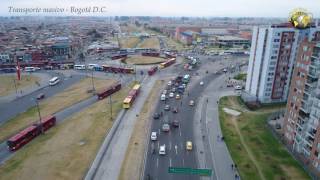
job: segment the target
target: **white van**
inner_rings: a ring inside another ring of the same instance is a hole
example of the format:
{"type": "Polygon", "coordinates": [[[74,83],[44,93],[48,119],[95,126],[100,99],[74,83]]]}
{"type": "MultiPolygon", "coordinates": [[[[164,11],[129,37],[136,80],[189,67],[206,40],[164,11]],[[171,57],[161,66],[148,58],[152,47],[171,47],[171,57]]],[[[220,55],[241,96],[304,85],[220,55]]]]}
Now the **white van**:
{"type": "Polygon", "coordinates": [[[161,101],[165,101],[166,99],[166,95],[164,94],[162,94],[160,98],[161,101]]]}
{"type": "Polygon", "coordinates": [[[86,68],[86,66],[84,65],[74,65],[74,69],[79,70],[85,70],[86,68]]]}
{"type": "Polygon", "coordinates": [[[166,150],[164,149],[166,149],[165,144],[161,146],[160,145],[159,152],[160,155],[165,155],[166,154],[166,150]]]}
{"type": "Polygon", "coordinates": [[[52,86],[53,86],[59,83],[60,81],[59,77],[53,77],[53,78],[49,80],[49,85],[52,86]]]}
{"type": "Polygon", "coordinates": [[[100,65],[96,64],[88,64],[88,69],[92,69],[91,70],[95,68],[93,67],[98,67],[100,65]]]}
{"type": "Polygon", "coordinates": [[[36,70],[36,68],[34,67],[26,67],[24,68],[25,72],[35,72],[36,70]]]}

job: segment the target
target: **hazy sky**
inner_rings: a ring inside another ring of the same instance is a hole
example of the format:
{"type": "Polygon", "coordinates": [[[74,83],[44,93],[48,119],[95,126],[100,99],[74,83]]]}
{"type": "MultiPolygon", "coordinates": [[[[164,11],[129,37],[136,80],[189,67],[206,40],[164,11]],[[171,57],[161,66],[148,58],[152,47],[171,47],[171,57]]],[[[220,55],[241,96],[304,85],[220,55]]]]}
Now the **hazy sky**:
{"type": "MultiPolygon", "coordinates": [[[[71,6],[79,7],[96,6],[100,7],[105,6],[107,11],[102,15],[106,16],[123,15],[142,16],[219,16],[236,17],[240,16],[253,17],[288,17],[289,12],[293,9],[298,7],[306,9],[313,14],[314,17],[320,17],[320,0],[1,0],[0,11],[0,15],[10,16],[11,15],[22,15],[22,13],[8,13],[9,6],[24,8],[54,8],[56,7],[70,9],[71,6]]],[[[58,14],[50,13],[45,15],[60,15],[58,14]]],[[[102,14],[95,13],[89,15],[101,15],[102,14]]]]}

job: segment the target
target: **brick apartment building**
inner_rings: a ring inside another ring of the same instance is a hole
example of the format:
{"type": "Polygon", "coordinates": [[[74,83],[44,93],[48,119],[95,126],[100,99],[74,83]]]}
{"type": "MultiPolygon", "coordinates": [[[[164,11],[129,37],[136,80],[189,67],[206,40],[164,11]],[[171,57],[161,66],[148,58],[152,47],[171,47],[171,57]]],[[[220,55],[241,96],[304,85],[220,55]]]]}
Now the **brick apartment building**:
{"type": "Polygon", "coordinates": [[[320,171],[320,128],[319,124],[320,118],[320,78],[319,80],[320,72],[320,42],[319,36],[315,36],[313,40],[318,40],[318,42],[311,42],[306,40],[301,43],[297,56],[295,68],[292,77],[286,112],[283,126],[284,136],[286,141],[293,149],[295,151],[302,154],[306,160],[310,162],[319,173],[320,171]]]}

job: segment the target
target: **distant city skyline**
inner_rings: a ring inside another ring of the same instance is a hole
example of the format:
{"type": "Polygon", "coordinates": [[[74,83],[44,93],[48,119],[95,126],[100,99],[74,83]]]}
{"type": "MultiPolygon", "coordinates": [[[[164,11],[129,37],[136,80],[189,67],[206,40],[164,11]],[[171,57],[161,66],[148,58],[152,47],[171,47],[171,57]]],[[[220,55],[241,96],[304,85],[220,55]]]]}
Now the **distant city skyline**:
{"type": "MultiPolygon", "coordinates": [[[[225,1],[215,0],[137,0],[94,0],[90,1],[84,0],[73,1],[55,0],[9,0],[1,3],[0,12],[0,16],[12,16],[25,15],[27,14],[19,13],[9,13],[9,7],[11,6],[17,8],[57,8],[55,7],[70,9],[69,7],[73,6],[82,8],[91,6],[105,7],[106,13],[83,14],[83,15],[98,16],[164,16],[168,17],[173,16],[178,17],[182,16],[195,17],[277,17],[286,18],[293,9],[298,8],[303,8],[312,13],[314,17],[319,18],[320,16],[320,3],[314,0],[270,0],[266,1],[260,0],[229,0],[225,1]]],[[[42,16],[47,15],[55,16],[60,15],[78,15],[69,13],[51,13],[47,14],[43,13],[32,13],[26,15],[40,15],[42,16]]]]}

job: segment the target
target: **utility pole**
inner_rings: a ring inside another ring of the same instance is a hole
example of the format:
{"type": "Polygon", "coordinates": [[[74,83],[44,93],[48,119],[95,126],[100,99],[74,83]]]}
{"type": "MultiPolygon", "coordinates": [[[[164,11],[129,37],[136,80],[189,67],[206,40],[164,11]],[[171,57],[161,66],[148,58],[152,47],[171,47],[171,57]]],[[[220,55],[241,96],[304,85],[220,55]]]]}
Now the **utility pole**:
{"type": "Polygon", "coordinates": [[[109,96],[110,110],[110,116],[111,114],[110,119],[112,120],[113,119],[112,116],[112,101],[111,97],[112,95],[109,96]]]}
{"type": "Polygon", "coordinates": [[[16,94],[16,97],[18,95],[16,83],[15,79],[13,78],[14,85],[16,94]]]}
{"type": "Polygon", "coordinates": [[[36,104],[39,118],[39,122],[41,130],[41,133],[43,133],[43,129],[41,116],[40,111],[38,100],[36,100],[36,104]]]}
{"type": "Polygon", "coordinates": [[[92,69],[92,77],[91,75],[92,87],[93,93],[95,93],[95,89],[93,77],[93,73],[94,71],[92,69]]]}
{"type": "Polygon", "coordinates": [[[134,69],[135,73],[135,78],[134,76],[136,82],[136,76],[137,72],[136,69],[136,65],[134,65],[135,71],[134,69]]]}

